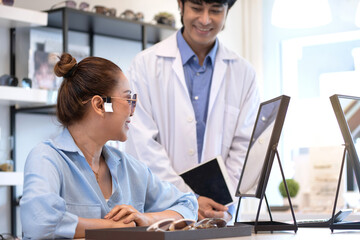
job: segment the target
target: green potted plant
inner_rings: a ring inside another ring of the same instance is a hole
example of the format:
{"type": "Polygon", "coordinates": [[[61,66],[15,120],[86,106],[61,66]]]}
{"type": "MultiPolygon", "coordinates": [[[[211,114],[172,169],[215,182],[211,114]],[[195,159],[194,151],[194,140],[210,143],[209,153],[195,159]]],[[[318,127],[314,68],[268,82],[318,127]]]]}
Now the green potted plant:
{"type": "MultiPolygon", "coordinates": [[[[290,198],[294,198],[298,194],[300,187],[299,183],[296,180],[292,179],[287,179],[285,180],[287,185],[290,197],[290,198]]],[[[283,181],[281,181],[279,185],[279,190],[281,195],[284,199],[284,203],[287,202],[288,202],[287,197],[287,193],[285,187],[285,185],[283,181]]]]}

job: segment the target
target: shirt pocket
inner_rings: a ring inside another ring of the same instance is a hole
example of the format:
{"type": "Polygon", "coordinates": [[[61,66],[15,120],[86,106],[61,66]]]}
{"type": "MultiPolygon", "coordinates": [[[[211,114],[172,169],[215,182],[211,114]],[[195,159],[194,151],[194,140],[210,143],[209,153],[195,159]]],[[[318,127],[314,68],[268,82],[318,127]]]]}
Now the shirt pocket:
{"type": "Polygon", "coordinates": [[[235,133],[237,123],[239,114],[240,113],[240,109],[230,105],[225,105],[224,123],[223,127],[224,125],[223,133],[224,131],[223,140],[223,145],[228,148],[231,146],[235,133]]]}
{"type": "Polygon", "coordinates": [[[99,204],[79,204],[67,203],[66,206],[67,211],[79,217],[86,218],[100,219],[101,217],[101,205],[99,204]]]}

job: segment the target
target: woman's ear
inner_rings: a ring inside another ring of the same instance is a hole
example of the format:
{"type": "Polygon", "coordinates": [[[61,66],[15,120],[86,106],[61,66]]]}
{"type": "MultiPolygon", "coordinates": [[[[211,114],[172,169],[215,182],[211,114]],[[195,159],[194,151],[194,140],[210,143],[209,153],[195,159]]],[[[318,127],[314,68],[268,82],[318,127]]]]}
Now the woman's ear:
{"type": "Polygon", "coordinates": [[[92,97],[91,102],[91,106],[95,113],[99,114],[100,115],[104,115],[105,112],[104,103],[103,99],[98,95],[96,95],[92,97]]]}

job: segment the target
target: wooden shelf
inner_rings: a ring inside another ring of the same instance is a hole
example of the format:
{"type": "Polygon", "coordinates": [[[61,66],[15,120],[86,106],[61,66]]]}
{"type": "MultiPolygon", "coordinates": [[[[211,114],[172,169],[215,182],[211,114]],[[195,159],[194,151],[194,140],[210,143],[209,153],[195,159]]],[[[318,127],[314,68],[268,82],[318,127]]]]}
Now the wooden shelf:
{"type": "Polygon", "coordinates": [[[48,10],[48,27],[63,28],[63,16],[67,17],[69,25],[68,30],[76,31],[125,39],[137,41],[143,41],[142,32],[142,28],[145,28],[145,37],[148,43],[155,43],[161,40],[161,37],[168,36],[176,31],[177,29],[166,25],[146,23],[139,21],[134,21],[123,19],[116,17],[107,16],[91,12],[70,8],[57,8],[59,9],[48,10]]]}
{"type": "Polygon", "coordinates": [[[18,87],[0,86],[0,104],[3,105],[8,105],[8,106],[17,104],[25,106],[34,104],[41,105],[48,104],[49,94],[50,93],[46,90],[36,89],[27,89],[18,87]]]}
{"type": "Polygon", "coordinates": [[[43,26],[47,26],[48,14],[44,12],[43,12],[25,9],[8,6],[2,5],[0,5],[0,27],[12,28],[21,27],[43,26]]]}
{"type": "Polygon", "coordinates": [[[0,172],[0,186],[10,186],[23,185],[23,178],[24,180],[23,172],[0,172]]]}

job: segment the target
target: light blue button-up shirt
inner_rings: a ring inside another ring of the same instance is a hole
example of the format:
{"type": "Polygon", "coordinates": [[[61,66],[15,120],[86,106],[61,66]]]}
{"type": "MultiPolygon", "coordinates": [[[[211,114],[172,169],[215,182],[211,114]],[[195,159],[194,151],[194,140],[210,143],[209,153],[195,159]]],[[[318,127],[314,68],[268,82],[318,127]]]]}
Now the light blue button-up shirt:
{"type": "Polygon", "coordinates": [[[217,38],[214,46],[205,58],[202,67],[199,63],[198,58],[194,52],[185,40],[182,35],[182,31],[177,31],[177,42],[179,50],[181,55],[185,78],[189,94],[195,114],[196,122],[197,136],[197,140],[198,160],[200,163],[202,153],[207,116],[212,77],[216,54],[218,47],[218,42],[217,38]]]}
{"type": "Polygon", "coordinates": [[[62,133],[54,139],[48,140],[40,144],[32,150],[27,159],[24,174],[24,185],[23,196],[20,202],[21,212],[21,221],[25,238],[32,238],[36,239],[45,238],[73,238],[78,221],[78,217],[102,219],[114,206],[124,204],[131,205],[140,212],[158,212],[166,210],[172,210],[177,212],[185,218],[196,219],[198,208],[197,201],[193,193],[183,193],[170,183],[160,181],[142,162],[136,160],[132,157],[111,147],[104,146],[102,152],[111,174],[113,183],[113,193],[107,202],[104,197],[93,173],[83,154],[77,146],[68,130],[64,129],[62,133]]]}

